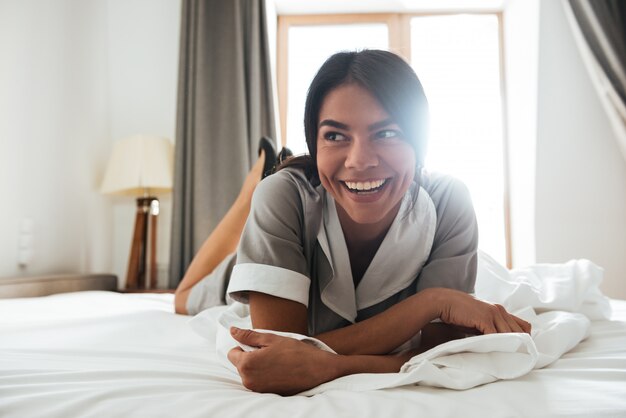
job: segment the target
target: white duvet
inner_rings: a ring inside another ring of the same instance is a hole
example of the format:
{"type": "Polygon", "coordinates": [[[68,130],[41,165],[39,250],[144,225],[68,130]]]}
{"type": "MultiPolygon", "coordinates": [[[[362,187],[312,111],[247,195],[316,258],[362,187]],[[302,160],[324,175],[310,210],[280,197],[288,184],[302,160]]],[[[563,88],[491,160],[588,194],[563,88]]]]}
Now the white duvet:
{"type": "MultiPolygon", "coordinates": [[[[515,379],[537,368],[545,367],[573,348],[589,334],[590,319],[607,319],[611,313],[609,300],[599,291],[603,270],[587,260],[573,260],[563,265],[540,265],[510,272],[484,253],[480,253],[476,290],[477,297],[500,304],[532,324],[531,335],[520,333],[481,335],[448,342],[414,357],[403,365],[399,373],[350,375],[328,382],[301,394],[309,396],[335,389],[364,391],[410,385],[423,385],[462,390],[503,379],[515,379]]],[[[229,334],[230,326],[252,329],[247,307],[236,302],[226,310],[209,309],[193,318],[190,323],[193,329],[206,338],[215,338],[218,355],[224,367],[237,373],[227,358],[227,352],[237,344],[247,351],[255,349],[236,342],[229,334]]],[[[319,340],[301,335],[260,330],[306,341],[327,351],[334,352],[319,340]]]]}

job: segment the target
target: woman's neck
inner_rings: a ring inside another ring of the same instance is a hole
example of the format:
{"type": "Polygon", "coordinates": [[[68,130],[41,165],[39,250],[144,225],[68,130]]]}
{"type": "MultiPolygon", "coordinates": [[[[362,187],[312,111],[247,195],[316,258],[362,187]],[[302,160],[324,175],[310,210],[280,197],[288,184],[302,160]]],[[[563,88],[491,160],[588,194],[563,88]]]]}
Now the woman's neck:
{"type": "Polygon", "coordinates": [[[336,205],[337,213],[343,232],[345,240],[349,250],[357,250],[367,248],[372,248],[377,249],[387,233],[401,206],[401,200],[385,217],[376,223],[368,224],[362,224],[354,222],[347,213],[340,205],[336,205]]]}
{"type": "Polygon", "coordinates": [[[360,224],[353,221],[341,206],[336,205],[337,213],[343,232],[349,256],[353,281],[356,288],[360,282],[377,252],[393,221],[398,212],[400,206],[400,202],[393,210],[379,222],[372,224],[360,224]]]}

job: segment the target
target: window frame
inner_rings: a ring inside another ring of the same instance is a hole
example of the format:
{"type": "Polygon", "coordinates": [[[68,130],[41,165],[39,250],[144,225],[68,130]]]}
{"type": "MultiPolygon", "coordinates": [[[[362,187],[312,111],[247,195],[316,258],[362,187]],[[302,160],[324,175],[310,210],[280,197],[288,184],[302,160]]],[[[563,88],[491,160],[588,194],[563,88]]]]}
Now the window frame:
{"type": "Polygon", "coordinates": [[[407,62],[411,62],[411,49],[410,22],[413,17],[456,15],[460,14],[479,15],[494,15],[498,21],[499,68],[500,80],[503,164],[503,203],[506,264],[507,268],[512,268],[513,253],[511,233],[510,200],[510,174],[506,84],[503,11],[494,9],[477,11],[459,10],[453,10],[426,12],[396,13],[381,13],[289,15],[278,15],[277,40],[277,83],[281,137],[282,146],[286,146],[288,94],[288,37],[289,29],[294,26],[305,26],[343,24],[385,23],[388,27],[389,39],[389,50],[403,57],[407,62]]]}

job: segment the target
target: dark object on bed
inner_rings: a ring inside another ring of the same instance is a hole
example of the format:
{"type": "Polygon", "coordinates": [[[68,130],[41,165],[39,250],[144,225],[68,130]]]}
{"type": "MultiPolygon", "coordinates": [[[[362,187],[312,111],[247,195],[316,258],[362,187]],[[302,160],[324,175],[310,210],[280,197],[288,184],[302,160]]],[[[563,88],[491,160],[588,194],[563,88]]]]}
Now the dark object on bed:
{"type": "Polygon", "coordinates": [[[0,299],[26,297],[32,297],[45,296],[58,293],[62,293],[93,290],[98,290],[117,291],[117,276],[110,274],[70,274],[68,275],[58,275],[27,277],[18,277],[0,278],[0,299]]]}

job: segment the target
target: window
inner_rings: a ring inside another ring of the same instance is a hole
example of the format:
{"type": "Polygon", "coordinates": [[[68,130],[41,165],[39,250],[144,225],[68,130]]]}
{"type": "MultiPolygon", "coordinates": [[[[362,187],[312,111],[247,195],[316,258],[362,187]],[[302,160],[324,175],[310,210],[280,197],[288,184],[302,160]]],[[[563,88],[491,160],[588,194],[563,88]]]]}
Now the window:
{"type": "Polygon", "coordinates": [[[423,85],[430,103],[431,131],[426,166],[428,170],[448,173],[462,180],[470,190],[477,215],[480,231],[479,247],[510,268],[510,255],[506,207],[506,188],[505,143],[503,127],[501,57],[501,17],[495,13],[474,14],[406,15],[358,15],[280,16],[279,21],[279,88],[282,137],[295,153],[307,152],[303,129],[303,111],[307,89],[316,71],[327,57],[336,51],[372,48],[391,50],[405,57],[415,70],[423,85]]]}
{"type": "Polygon", "coordinates": [[[344,24],[309,26],[296,26],[291,28],[289,32],[288,65],[289,74],[287,92],[287,102],[289,106],[286,117],[286,137],[288,145],[296,154],[303,153],[307,151],[304,139],[303,125],[304,109],[307,89],[317,70],[329,56],[338,51],[370,48],[375,49],[388,49],[388,30],[386,24],[374,23],[362,23],[360,24],[344,24]]]}

